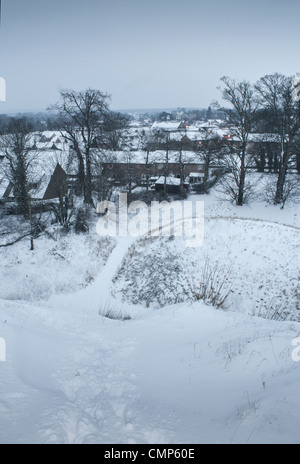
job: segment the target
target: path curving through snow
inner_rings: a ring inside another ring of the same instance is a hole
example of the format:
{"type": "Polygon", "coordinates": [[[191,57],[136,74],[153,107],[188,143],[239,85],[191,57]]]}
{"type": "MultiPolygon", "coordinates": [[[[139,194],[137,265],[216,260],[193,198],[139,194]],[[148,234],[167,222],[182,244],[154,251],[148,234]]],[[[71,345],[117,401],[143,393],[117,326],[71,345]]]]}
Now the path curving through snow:
{"type": "Polygon", "coordinates": [[[118,237],[116,246],[112,252],[106,264],[91,284],[85,288],[72,294],[62,295],[54,295],[47,301],[46,306],[51,307],[55,310],[58,308],[70,311],[70,321],[72,321],[72,313],[75,312],[78,314],[82,313],[95,315],[94,314],[99,312],[99,307],[111,299],[111,289],[112,281],[122,261],[131,245],[132,245],[137,238],[129,237],[118,237]]]}
{"type": "MultiPolygon", "coordinates": [[[[300,335],[300,323],[270,321],[243,314],[216,310],[199,303],[193,305],[183,304],[166,307],[162,310],[148,311],[128,306],[132,321],[111,320],[99,315],[99,307],[108,301],[117,304],[111,296],[112,281],[124,257],[135,239],[130,237],[118,237],[116,246],[99,275],[84,289],[68,295],[55,295],[45,302],[39,303],[0,300],[0,337],[5,338],[7,346],[7,361],[0,364],[0,443],[56,443],[77,444],[88,443],[121,444],[146,443],[152,444],[211,443],[299,443],[299,415],[300,401],[298,393],[300,363],[295,363],[292,358],[292,340],[300,335]]],[[[234,260],[244,252],[244,260],[248,268],[253,262],[253,274],[257,278],[258,271],[257,262],[261,262],[261,273],[274,275],[275,252],[267,241],[264,247],[270,265],[266,266],[265,256],[249,253],[243,243],[237,246],[241,235],[234,222],[256,221],[253,229],[244,222],[244,238],[261,240],[262,229],[269,227],[275,230],[279,244],[293,239],[292,245],[297,243],[297,231],[290,227],[273,227],[256,219],[219,216],[220,224],[216,226],[212,217],[212,239],[216,233],[222,249],[226,251],[230,236],[235,246],[228,255],[234,260]],[[223,220],[230,223],[230,230],[224,227],[223,220]]],[[[207,244],[217,254],[216,239],[207,244]]]]}

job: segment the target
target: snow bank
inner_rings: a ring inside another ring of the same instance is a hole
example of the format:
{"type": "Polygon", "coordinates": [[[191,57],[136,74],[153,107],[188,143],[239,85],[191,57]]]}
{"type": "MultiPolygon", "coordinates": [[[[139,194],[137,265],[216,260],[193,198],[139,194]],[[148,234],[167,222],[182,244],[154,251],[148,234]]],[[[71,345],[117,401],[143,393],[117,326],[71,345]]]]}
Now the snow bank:
{"type": "Polygon", "coordinates": [[[222,283],[222,274],[225,280],[223,290],[225,294],[231,289],[227,304],[229,309],[279,320],[299,320],[299,295],[300,291],[299,270],[299,230],[287,226],[256,220],[231,217],[206,217],[205,226],[205,237],[203,246],[192,250],[186,248],[182,238],[155,238],[141,240],[133,246],[125,258],[114,280],[114,295],[121,298],[125,302],[136,304],[140,302],[157,308],[170,304],[193,300],[194,295],[200,287],[204,267],[208,261],[212,269],[216,268],[222,283]]]}
{"type": "Polygon", "coordinates": [[[18,300],[35,301],[48,299],[52,295],[58,293],[71,293],[90,284],[105,264],[115,245],[114,239],[108,238],[101,238],[95,234],[85,236],[71,233],[69,235],[56,241],[46,237],[42,237],[35,241],[35,251],[29,251],[29,240],[23,241],[8,248],[2,248],[0,252],[2,269],[0,283],[0,298],[8,300],[18,300]]]}
{"type": "Polygon", "coordinates": [[[65,323],[61,329],[48,326],[48,320],[33,322],[31,315],[36,308],[12,302],[8,304],[0,300],[0,333],[7,341],[7,362],[0,364],[1,397],[0,402],[0,443],[123,444],[144,443],[148,444],[215,443],[299,443],[299,396],[297,391],[300,365],[292,360],[292,340],[300,334],[300,323],[276,322],[230,312],[216,311],[201,304],[171,306],[155,312],[148,311],[143,317],[124,322],[111,320],[87,311],[87,320],[81,319],[75,329],[73,324],[74,314],[62,310],[59,318],[65,323]]]}

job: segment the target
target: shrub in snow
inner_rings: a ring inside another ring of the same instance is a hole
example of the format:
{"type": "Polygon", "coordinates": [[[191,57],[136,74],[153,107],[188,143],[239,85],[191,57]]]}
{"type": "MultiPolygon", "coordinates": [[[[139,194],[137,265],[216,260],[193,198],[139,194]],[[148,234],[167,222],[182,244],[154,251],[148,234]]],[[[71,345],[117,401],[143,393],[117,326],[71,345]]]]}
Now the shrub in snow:
{"type": "Polygon", "coordinates": [[[144,303],[149,305],[152,304],[156,307],[160,307],[175,303],[186,301],[186,295],[189,289],[186,281],[188,264],[183,254],[176,252],[176,245],[168,238],[147,238],[139,241],[131,247],[120,268],[117,275],[114,280],[115,288],[115,293],[121,293],[123,299],[134,304],[144,303]]]}
{"type": "Polygon", "coordinates": [[[74,214],[74,208],[71,199],[69,195],[60,198],[58,203],[57,204],[53,204],[52,209],[55,218],[55,222],[61,225],[66,231],[70,231],[72,219],[74,214]]]}
{"type": "Polygon", "coordinates": [[[75,229],[76,233],[87,233],[89,230],[89,225],[90,211],[88,207],[80,207],[77,212],[76,214],[75,225],[75,229]]]}
{"type": "Polygon", "coordinates": [[[231,290],[229,272],[215,264],[211,264],[209,260],[198,262],[193,251],[186,248],[183,240],[175,237],[169,238],[153,238],[143,239],[132,246],[124,260],[114,280],[115,292],[122,295],[123,300],[136,304],[142,303],[148,306],[161,307],[172,304],[202,300],[211,305],[224,308],[226,299],[231,290]]]}
{"type": "Polygon", "coordinates": [[[124,314],[122,310],[113,304],[108,302],[101,304],[99,310],[99,315],[109,319],[116,320],[127,321],[131,319],[132,318],[128,314],[124,314]]]}
{"type": "Polygon", "coordinates": [[[216,307],[226,309],[226,301],[231,291],[230,276],[231,278],[231,271],[220,267],[217,263],[212,264],[209,258],[206,258],[205,264],[202,273],[199,283],[194,283],[191,291],[193,299],[197,301],[202,300],[206,303],[216,307]]]}

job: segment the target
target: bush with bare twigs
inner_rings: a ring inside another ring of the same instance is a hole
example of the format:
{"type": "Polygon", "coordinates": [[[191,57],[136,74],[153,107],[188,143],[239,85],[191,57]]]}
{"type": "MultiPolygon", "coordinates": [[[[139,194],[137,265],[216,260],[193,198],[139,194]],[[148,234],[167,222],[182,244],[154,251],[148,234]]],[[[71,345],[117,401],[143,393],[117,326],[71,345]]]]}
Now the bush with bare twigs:
{"type": "Polygon", "coordinates": [[[197,284],[193,284],[191,290],[192,296],[195,301],[201,300],[217,308],[221,308],[226,309],[226,302],[232,290],[231,283],[231,269],[227,270],[222,267],[220,267],[218,263],[213,263],[206,257],[205,263],[200,280],[197,284]]]}

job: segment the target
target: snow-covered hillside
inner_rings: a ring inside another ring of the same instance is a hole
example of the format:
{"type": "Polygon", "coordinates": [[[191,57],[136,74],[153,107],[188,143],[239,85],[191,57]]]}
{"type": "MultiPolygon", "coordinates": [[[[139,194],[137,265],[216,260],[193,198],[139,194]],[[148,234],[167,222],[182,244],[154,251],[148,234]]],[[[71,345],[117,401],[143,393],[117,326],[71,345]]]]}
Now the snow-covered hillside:
{"type": "Polygon", "coordinates": [[[159,239],[140,242],[133,238],[100,239],[93,230],[88,236],[71,234],[58,243],[45,236],[37,240],[34,253],[29,253],[26,240],[1,251],[0,308],[0,335],[6,342],[6,362],[0,363],[0,443],[97,443],[114,444],[149,443],[153,444],[210,443],[299,443],[299,365],[292,357],[293,350],[292,341],[300,335],[299,310],[299,240],[300,227],[299,206],[287,205],[285,209],[259,204],[241,208],[222,203],[213,196],[202,196],[194,199],[205,200],[205,238],[203,247],[195,251],[186,249],[179,240],[159,239]],[[188,292],[191,287],[187,282],[197,282],[206,258],[223,270],[231,269],[229,283],[231,290],[225,310],[192,301],[188,292]]]}

